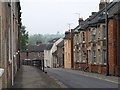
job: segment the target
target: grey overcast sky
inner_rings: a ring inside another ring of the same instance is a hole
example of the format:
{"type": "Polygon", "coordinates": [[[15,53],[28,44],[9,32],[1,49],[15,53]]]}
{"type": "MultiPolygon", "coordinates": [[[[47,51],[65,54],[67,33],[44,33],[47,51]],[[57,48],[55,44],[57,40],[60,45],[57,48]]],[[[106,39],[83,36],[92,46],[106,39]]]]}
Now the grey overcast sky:
{"type": "Polygon", "coordinates": [[[66,30],[68,30],[69,25],[67,24],[71,23],[71,28],[75,28],[78,24],[78,21],[79,15],[75,13],[80,13],[80,18],[81,16],[84,20],[89,17],[90,14],[91,16],[91,12],[95,12],[99,10],[99,6],[100,0],[21,0],[22,21],[23,25],[27,26],[26,27],[27,32],[28,31],[30,35],[37,34],[45,34],[49,33],[50,34],[54,34],[58,32],[58,31],[63,34],[66,30]]]}

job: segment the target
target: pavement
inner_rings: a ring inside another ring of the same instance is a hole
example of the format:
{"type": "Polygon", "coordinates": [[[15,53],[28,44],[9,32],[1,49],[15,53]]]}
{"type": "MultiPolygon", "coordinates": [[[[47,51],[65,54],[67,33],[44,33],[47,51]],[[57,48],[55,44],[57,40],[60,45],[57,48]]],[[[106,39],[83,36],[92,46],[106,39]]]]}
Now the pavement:
{"type": "Polygon", "coordinates": [[[79,70],[66,69],[62,69],[65,71],[74,73],[78,73],[78,74],[86,76],[95,78],[107,81],[115,83],[120,84],[120,77],[114,76],[107,76],[103,74],[94,73],[81,71],[79,70]]]}
{"type": "Polygon", "coordinates": [[[10,88],[60,88],[62,87],[58,84],[57,84],[55,80],[45,73],[39,69],[35,67],[31,66],[23,65],[17,73],[15,78],[15,82],[13,87],[10,88]]]}

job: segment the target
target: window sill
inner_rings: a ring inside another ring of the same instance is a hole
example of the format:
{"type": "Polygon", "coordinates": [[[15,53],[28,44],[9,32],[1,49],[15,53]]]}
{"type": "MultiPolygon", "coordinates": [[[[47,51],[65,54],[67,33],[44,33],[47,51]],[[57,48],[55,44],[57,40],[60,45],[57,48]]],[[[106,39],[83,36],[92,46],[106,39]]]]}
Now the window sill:
{"type": "Polygon", "coordinates": [[[86,64],[86,62],[85,61],[81,61],[80,64],[86,64]]]}
{"type": "Polygon", "coordinates": [[[106,63],[102,64],[105,66],[108,64],[106,63]]]}
{"type": "Polygon", "coordinates": [[[0,68],[0,77],[2,77],[3,72],[4,74],[4,69],[0,68]]]}
{"type": "Polygon", "coordinates": [[[96,65],[96,62],[92,63],[96,65]]]}

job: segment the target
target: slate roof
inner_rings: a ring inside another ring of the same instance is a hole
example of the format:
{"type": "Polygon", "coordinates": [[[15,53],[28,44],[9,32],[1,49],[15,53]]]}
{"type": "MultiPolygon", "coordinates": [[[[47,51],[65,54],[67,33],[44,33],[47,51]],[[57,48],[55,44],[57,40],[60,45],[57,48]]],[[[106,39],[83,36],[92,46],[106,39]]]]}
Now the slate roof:
{"type": "Polygon", "coordinates": [[[56,51],[52,53],[52,55],[57,56],[57,49],[56,51]]]}
{"type": "Polygon", "coordinates": [[[52,44],[47,44],[45,50],[51,50],[52,46],[54,45],[52,44]]]}
{"type": "Polygon", "coordinates": [[[29,45],[28,48],[28,52],[44,52],[44,50],[45,50],[47,45],[45,44],[41,44],[39,45],[29,45]]]}
{"type": "Polygon", "coordinates": [[[78,25],[78,26],[74,28],[74,33],[78,33],[78,29],[80,25],[78,25]]]}
{"type": "Polygon", "coordinates": [[[53,43],[57,41],[57,40],[61,38],[55,38],[53,39],[48,41],[48,42],[53,43]]]}
{"type": "Polygon", "coordinates": [[[56,46],[61,47],[65,46],[64,45],[64,40],[63,40],[56,46]]]}
{"type": "Polygon", "coordinates": [[[70,37],[70,31],[66,31],[65,34],[64,40],[65,39],[70,39],[71,35],[70,37]]]}
{"type": "MultiPolygon", "coordinates": [[[[118,8],[119,5],[116,5],[120,3],[120,2],[110,2],[112,3],[108,4],[107,8],[108,18],[112,18],[116,12],[117,12],[118,8]]],[[[105,20],[105,16],[104,11],[105,13],[105,7],[97,13],[92,19],[92,20],[90,24],[94,24],[99,22],[103,20],[105,20]]]]}
{"type": "MultiPolygon", "coordinates": [[[[96,23],[105,22],[104,19],[105,21],[105,16],[104,11],[105,13],[105,7],[99,11],[84,21],[80,24],[78,29],[81,30],[85,30],[88,26],[96,24],[96,23]]],[[[108,14],[108,18],[112,18],[116,12],[119,12],[120,14],[119,8],[120,10],[120,0],[119,2],[115,2],[117,1],[115,0],[114,1],[108,4],[107,9],[108,14]]]]}

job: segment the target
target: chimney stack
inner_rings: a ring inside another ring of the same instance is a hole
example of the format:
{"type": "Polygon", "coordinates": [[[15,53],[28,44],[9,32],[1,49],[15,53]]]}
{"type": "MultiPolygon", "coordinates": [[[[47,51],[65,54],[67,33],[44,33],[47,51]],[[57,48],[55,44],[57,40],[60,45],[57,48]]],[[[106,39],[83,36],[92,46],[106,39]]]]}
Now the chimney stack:
{"type": "Polygon", "coordinates": [[[110,0],[100,0],[99,9],[100,10],[104,8],[105,7],[105,3],[108,3],[106,4],[110,3],[110,0]]]}
{"type": "Polygon", "coordinates": [[[80,26],[81,22],[83,22],[83,19],[81,18],[79,18],[78,23],[80,26]]]}
{"type": "Polygon", "coordinates": [[[41,41],[37,41],[36,44],[38,46],[43,43],[41,41]]]}
{"type": "Polygon", "coordinates": [[[93,15],[97,13],[98,12],[92,12],[91,14],[93,15]]]}
{"type": "Polygon", "coordinates": [[[65,35],[69,35],[70,33],[70,31],[66,31],[65,34],[65,35]]]}

